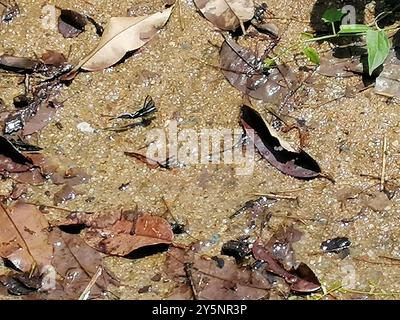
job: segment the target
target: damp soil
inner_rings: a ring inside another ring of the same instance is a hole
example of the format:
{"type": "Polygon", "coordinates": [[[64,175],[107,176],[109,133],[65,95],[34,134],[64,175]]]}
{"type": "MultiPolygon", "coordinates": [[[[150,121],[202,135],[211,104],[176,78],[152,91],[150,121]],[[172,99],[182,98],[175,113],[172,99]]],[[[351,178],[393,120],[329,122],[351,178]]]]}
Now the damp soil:
{"type": "MultiPolygon", "coordinates": [[[[356,86],[361,80],[357,77],[345,79],[319,77],[305,100],[289,113],[294,117],[304,119],[310,128],[308,141],[305,150],[317,160],[323,170],[335,179],[335,184],[325,179],[300,180],[284,175],[256,155],[253,174],[237,176],[235,166],[222,164],[194,165],[172,170],[153,169],[125,155],[124,151],[137,151],[145,146],[149,130],[167,127],[172,120],[177,121],[179,129],[241,129],[238,117],[243,95],[227,82],[218,68],[218,47],[224,41],[219,32],[197,12],[192,1],[181,1],[181,15],[175,10],[168,24],[155,38],[123,62],[102,72],[80,73],[70,86],[63,88],[60,100],[67,99],[55,120],[35,138],[45,153],[66,166],[76,166],[85,170],[92,176],[90,183],[78,186],[76,198],[58,206],[71,210],[106,212],[137,207],[142,211],[160,215],[165,212],[163,196],[176,220],[186,225],[187,232],[175,237],[177,243],[190,243],[195,239],[203,241],[203,253],[211,256],[220,253],[222,244],[245,234],[257,235],[259,227],[251,231],[245,230],[249,217],[245,214],[234,219],[228,218],[248,200],[257,198],[256,194],[280,192],[298,197],[298,202],[281,200],[265,209],[273,214],[268,228],[262,232],[267,240],[280,225],[293,224],[305,234],[300,241],[294,244],[296,259],[309,265],[327,290],[340,284],[350,289],[369,293],[371,285],[387,293],[378,296],[360,293],[335,294],[339,298],[400,298],[399,265],[380,256],[400,258],[399,242],[400,232],[400,198],[395,194],[389,207],[377,212],[366,208],[362,217],[348,223],[342,221],[356,216],[363,206],[358,198],[343,204],[337,198],[341,190],[357,187],[376,191],[379,180],[361,175],[381,176],[382,140],[386,133],[388,142],[386,176],[398,177],[400,138],[400,120],[399,105],[392,100],[376,95],[370,90],[326,104],[328,100],[341,96],[347,88],[356,86]],[[120,133],[103,131],[85,132],[80,124],[87,123],[94,129],[108,127],[111,122],[104,115],[138,110],[147,95],[153,97],[158,109],[156,119],[147,127],[139,127],[120,133]],[[350,255],[342,260],[336,253],[322,253],[320,247],[324,240],[344,236],[351,240],[350,255]],[[118,187],[129,182],[128,188],[118,187]]],[[[64,39],[57,30],[43,28],[43,2],[20,0],[21,14],[10,23],[0,25],[0,51],[22,56],[38,56],[49,49],[69,54],[70,62],[76,62],[95,46],[99,38],[92,27],[75,39],[64,39]]],[[[144,252],[140,251],[127,258],[107,257],[106,264],[121,280],[122,286],[113,292],[122,299],[166,299],[174,284],[163,277],[164,252],[144,252]],[[142,290],[150,284],[151,290],[142,290]]],[[[130,12],[136,15],[154,12],[163,8],[163,1],[82,1],[56,1],[59,7],[72,9],[88,14],[104,25],[111,16],[122,16],[130,12]]],[[[280,47],[289,47],[304,30],[311,30],[309,22],[315,1],[270,0],[267,5],[280,18],[274,21],[284,32],[280,47]]],[[[53,196],[60,187],[46,184],[28,188],[28,202],[53,205],[53,196]]],[[[0,77],[1,97],[6,102],[22,92],[23,86],[17,85],[21,78],[3,75],[0,77]]],[[[252,38],[241,41],[243,45],[259,50],[259,39],[252,38]]],[[[265,104],[257,103],[257,110],[267,115],[265,104]]],[[[8,190],[10,182],[0,181],[0,190],[8,190]]],[[[295,132],[290,132],[291,139],[297,138],[295,132]]]]}

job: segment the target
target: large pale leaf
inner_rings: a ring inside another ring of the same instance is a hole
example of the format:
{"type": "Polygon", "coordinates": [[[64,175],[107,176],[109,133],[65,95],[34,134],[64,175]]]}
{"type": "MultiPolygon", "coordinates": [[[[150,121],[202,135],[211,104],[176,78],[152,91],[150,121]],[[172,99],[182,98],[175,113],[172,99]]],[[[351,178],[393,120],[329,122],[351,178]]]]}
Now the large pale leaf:
{"type": "Polygon", "coordinates": [[[255,8],[253,0],[194,0],[196,5],[205,17],[217,27],[223,30],[233,30],[240,26],[241,23],[249,20],[253,18],[254,14],[255,8]]]}
{"type": "Polygon", "coordinates": [[[151,15],[136,17],[112,17],[105,28],[102,38],[96,48],[75,67],[74,72],[81,68],[88,71],[98,71],[113,65],[123,58],[126,53],[138,49],[148,42],[167,22],[172,12],[172,7],[162,11],[151,15]]]}

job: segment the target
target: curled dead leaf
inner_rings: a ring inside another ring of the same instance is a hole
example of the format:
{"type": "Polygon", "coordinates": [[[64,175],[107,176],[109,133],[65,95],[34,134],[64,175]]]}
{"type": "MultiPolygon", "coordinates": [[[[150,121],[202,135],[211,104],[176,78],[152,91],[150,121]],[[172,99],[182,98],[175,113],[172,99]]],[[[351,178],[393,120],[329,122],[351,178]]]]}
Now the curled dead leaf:
{"type": "Polygon", "coordinates": [[[138,49],[148,42],[167,22],[171,14],[173,6],[163,11],[150,15],[135,17],[112,17],[106,27],[99,43],[94,50],[85,57],[71,72],[72,75],[79,69],[90,71],[98,71],[110,67],[122,59],[126,53],[138,49]]]}
{"type": "Polygon", "coordinates": [[[253,0],[194,0],[195,4],[205,17],[217,27],[223,30],[229,30],[233,31],[245,22],[250,20],[253,18],[255,11],[255,6],[253,0]]]}
{"type": "Polygon", "coordinates": [[[288,175],[298,178],[309,179],[321,176],[321,170],[317,162],[303,150],[297,151],[290,146],[286,141],[279,137],[275,131],[268,123],[264,121],[261,115],[256,111],[250,107],[246,106],[242,106],[241,111],[241,123],[249,137],[254,140],[253,143],[261,155],[272,165],[280,171],[288,175]]]}

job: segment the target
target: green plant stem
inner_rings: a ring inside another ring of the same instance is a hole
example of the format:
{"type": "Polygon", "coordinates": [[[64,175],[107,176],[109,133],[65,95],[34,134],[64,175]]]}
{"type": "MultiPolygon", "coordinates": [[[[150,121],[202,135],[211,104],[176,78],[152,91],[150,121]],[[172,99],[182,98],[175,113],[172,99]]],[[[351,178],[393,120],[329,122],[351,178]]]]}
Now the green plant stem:
{"type": "Polygon", "coordinates": [[[307,40],[305,40],[305,43],[312,42],[314,42],[323,40],[334,39],[332,38],[349,37],[364,36],[367,34],[365,33],[361,33],[347,34],[343,34],[337,33],[336,35],[332,35],[322,36],[320,37],[307,40]]]}

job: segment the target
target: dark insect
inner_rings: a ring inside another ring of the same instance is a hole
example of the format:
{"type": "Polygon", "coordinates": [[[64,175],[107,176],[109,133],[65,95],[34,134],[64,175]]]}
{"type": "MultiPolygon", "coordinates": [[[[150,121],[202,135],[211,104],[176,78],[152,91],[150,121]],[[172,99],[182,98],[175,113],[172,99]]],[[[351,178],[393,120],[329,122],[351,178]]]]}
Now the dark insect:
{"type": "Polygon", "coordinates": [[[29,276],[25,275],[16,274],[12,276],[6,276],[4,275],[0,277],[0,283],[5,286],[8,292],[13,295],[18,296],[27,295],[38,290],[42,281],[37,277],[29,280],[29,276]],[[33,283],[33,279],[38,283],[33,283]]]}
{"type": "Polygon", "coordinates": [[[128,120],[141,119],[141,121],[130,124],[124,126],[104,128],[103,130],[122,132],[141,125],[146,126],[150,124],[154,117],[148,117],[152,114],[158,111],[153,100],[150,96],[147,96],[143,105],[141,109],[133,113],[124,113],[114,117],[112,115],[111,120],[124,119],[128,120]]]}
{"type": "Polygon", "coordinates": [[[339,254],[342,259],[344,258],[350,254],[350,252],[349,248],[351,244],[351,241],[346,237],[335,237],[337,238],[329,239],[321,243],[321,249],[325,252],[333,252],[339,254]]]}
{"type": "Polygon", "coordinates": [[[261,155],[272,165],[280,171],[293,177],[305,179],[310,179],[322,176],[320,167],[314,159],[303,150],[296,152],[293,150],[289,150],[283,146],[277,136],[273,135],[260,114],[249,106],[242,106],[241,111],[241,123],[247,134],[250,138],[261,155]]]}
{"type": "Polygon", "coordinates": [[[0,4],[5,7],[4,8],[2,16],[2,21],[6,23],[10,23],[14,18],[20,14],[20,10],[18,5],[16,2],[10,3],[7,4],[1,1],[0,0],[0,4]]]}
{"type": "Polygon", "coordinates": [[[255,19],[260,22],[262,21],[266,12],[268,7],[266,3],[261,3],[260,5],[255,8],[255,10],[254,19],[255,19]]]}
{"type": "Polygon", "coordinates": [[[179,235],[177,234],[181,234],[185,232],[185,226],[186,225],[182,224],[175,222],[176,223],[172,223],[171,226],[173,233],[179,235]]]}
{"type": "Polygon", "coordinates": [[[124,183],[119,186],[118,189],[120,191],[124,191],[128,189],[130,184],[130,182],[126,183],[124,183]]]}
{"type": "Polygon", "coordinates": [[[172,223],[171,224],[172,232],[175,234],[181,234],[185,232],[185,227],[186,227],[183,223],[179,223],[176,222],[172,223]]]}
{"type": "Polygon", "coordinates": [[[254,200],[250,200],[245,203],[242,207],[228,218],[232,219],[239,216],[243,214],[248,210],[256,209],[256,210],[260,207],[264,207],[270,205],[276,201],[277,200],[269,199],[264,196],[263,196],[254,200]]]}
{"type": "Polygon", "coordinates": [[[147,165],[150,169],[158,169],[156,168],[171,169],[178,164],[172,159],[174,158],[168,158],[164,161],[161,162],[161,161],[149,158],[142,154],[134,152],[124,152],[125,155],[132,157],[147,165]]]}
{"type": "Polygon", "coordinates": [[[151,96],[147,96],[144,103],[143,107],[139,110],[133,113],[124,113],[112,119],[135,119],[144,117],[149,115],[157,111],[157,109],[153,100],[151,96]]]}
{"type": "Polygon", "coordinates": [[[151,285],[147,285],[143,287],[139,289],[138,288],[138,293],[141,294],[148,293],[152,291],[152,287],[151,285]]]}
{"type": "Polygon", "coordinates": [[[33,100],[26,95],[25,94],[19,95],[13,98],[13,103],[16,109],[21,109],[25,108],[29,106],[29,104],[33,102],[33,100]]]}
{"type": "Polygon", "coordinates": [[[234,257],[238,262],[242,261],[245,257],[251,254],[251,250],[250,245],[247,240],[248,239],[242,239],[238,240],[231,240],[223,244],[223,245],[221,249],[221,254],[224,255],[234,257]]]}
{"type": "Polygon", "coordinates": [[[214,255],[211,259],[215,261],[218,268],[222,269],[224,267],[225,263],[225,262],[222,258],[215,256],[214,255]]]}

